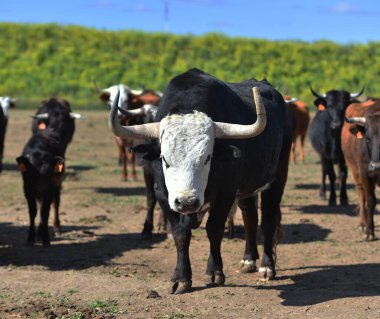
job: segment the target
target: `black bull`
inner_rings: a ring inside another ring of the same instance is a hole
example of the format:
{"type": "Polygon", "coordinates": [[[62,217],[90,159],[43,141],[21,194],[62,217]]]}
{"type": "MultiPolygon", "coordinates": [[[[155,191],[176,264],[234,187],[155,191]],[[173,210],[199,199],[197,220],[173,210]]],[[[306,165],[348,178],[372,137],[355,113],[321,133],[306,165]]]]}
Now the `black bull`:
{"type": "MultiPolygon", "coordinates": [[[[247,139],[216,139],[205,195],[205,203],[210,203],[208,219],[206,229],[210,244],[210,253],[205,276],[207,284],[224,284],[223,264],[220,249],[227,215],[236,197],[240,199],[239,204],[243,214],[246,236],[246,247],[243,259],[256,261],[259,257],[256,242],[258,215],[254,192],[265,186],[271,185],[261,193],[262,227],[264,238],[264,252],[260,270],[262,276],[272,280],[275,274],[274,248],[281,217],[280,204],[287,177],[289,155],[291,143],[291,119],[289,110],[282,97],[267,81],[248,80],[240,83],[225,83],[210,75],[196,69],[192,69],[172,79],[164,93],[155,121],[159,122],[169,114],[188,114],[196,111],[206,113],[213,121],[249,125],[256,121],[256,114],[252,97],[252,87],[258,87],[266,111],[267,123],[263,132],[255,138],[247,139]],[[233,155],[229,156],[230,149],[233,155]]],[[[200,226],[195,214],[183,215],[170,209],[158,142],[154,141],[147,156],[152,160],[156,196],[172,228],[177,250],[177,263],[172,279],[171,292],[181,293],[190,290],[192,283],[192,274],[189,255],[189,248],[191,236],[191,229],[200,226]]]]}
{"type": "Polygon", "coordinates": [[[347,167],[341,146],[341,133],[344,121],[344,114],[346,109],[353,99],[362,94],[364,88],[358,93],[352,93],[342,90],[331,90],[324,94],[320,94],[316,92],[311,88],[312,93],[318,98],[313,102],[318,110],[309,128],[309,135],[312,146],[320,156],[322,168],[322,178],[319,192],[322,199],[326,199],[326,187],[325,180],[326,174],[329,178],[330,184],[330,190],[329,205],[336,205],[335,181],[336,177],[334,170],[334,164],[338,164],[339,168],[340,196],[340,201],[341,205],[348,205],[348,199],[346,189],[347,167]]]}

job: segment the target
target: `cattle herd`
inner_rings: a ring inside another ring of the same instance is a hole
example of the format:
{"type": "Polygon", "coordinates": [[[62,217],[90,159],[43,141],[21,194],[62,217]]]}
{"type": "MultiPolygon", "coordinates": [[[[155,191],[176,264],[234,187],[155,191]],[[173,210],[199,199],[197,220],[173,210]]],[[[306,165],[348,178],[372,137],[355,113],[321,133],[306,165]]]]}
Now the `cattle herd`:
{"type": "MultiPolygon", "coordinates": [[[[308,105],[294,97],[282,95],[265,79],[260,81],[253,79],[238,83],[224,82],[198,69],[191,69],[171,79],[163,93],[146,89],[137,91],[121,84],[98,90],[100,99],[110,106],[109,122],[119,151],[119,162],[122,166],[121,180],[136,179],[135,160],[142,164],[147,197],[147,214],[142,233],[142,239],[151,239],[153,228],[153,213],[157,200],[161,208],[160,225],[170,230],[177,252],[177,261],[170,285],[171,293],[179,294],[191,291],[192,273],[189,252],[191,230],[199,227],[205,214],[208,213],[206,228],[210,249],[205,275],[205,285],[223,285],[225,281],[221,251],[221,245],[227,218],[231,233],[233,229],[233,214],[238,206],[241,210],[244,224],[245,246],[240,271],[244,273],[257,271],[263,280],[273,280],[276,275],[276,248],[281,232],[281,212],[280,205],[287,179],[289,161],[296,163],[296,141],[300,139],[300,162],[305,158],[303,147],[310,120],[308,105]],[[261,210],[261,231],[263,238],[263,251],[260,264],[256,265],[259,255],[257,245],[259,202],[261,210]],[[129,176],[127,168],[128,160],[131,164],[129,176]]],[[[310,142],[321,159],[321,186],[319,192],[321,198],[326,198],[326,175],[330,186],[328,205],[336,205],[334,164],[338,164],[340,191],[339,204],[348,205],[346,186],[348,166],[353,174],[358,195],[357,210],[361,229],[366,240],[375,240],[373,215],[376,203],[375,186],[380,183],[380,100],[373,99],[358,101],[364,90],[354,94],[343,90],[332,90],[322,94],[310,87],[317,110],[309,128],[310,142]]],[[[45,247],[50,245],[48,226],[50,206],[54,206],[54,232],[61,232],[59,216],[60,195],[65,173],[65,151],[74,134],[75,122],[82,115],[72,112],[69,101],[51,98],[41,103],[32,119],[32,133],[21,154],[16,160],[23,179],[25,196],[28,206],[30,221],[27,243],[32,246],[39,239],[45,247]],[[36,232],[34,223],[39,205],[41,221],[36,232]]],[[[0,173],[2,168],[3,145],[10,107],[17,101],[8,97],[0,97],[0,173]]]]}

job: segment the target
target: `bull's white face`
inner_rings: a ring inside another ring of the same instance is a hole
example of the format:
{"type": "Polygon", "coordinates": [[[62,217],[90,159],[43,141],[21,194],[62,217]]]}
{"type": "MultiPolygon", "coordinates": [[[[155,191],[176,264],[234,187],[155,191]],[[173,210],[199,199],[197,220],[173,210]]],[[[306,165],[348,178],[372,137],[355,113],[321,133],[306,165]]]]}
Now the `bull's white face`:
{"type": "Polygon", "coordinates": [[[185,214],[197,212],[204,203],[204,194],[207,184],[214,143],[214,125],[212,120],[205,114],[201,112],[196,112],[192,114],[168,116],[161,120],[160,125],[160,138],[162,162],[165,181],[168,192],[168,201],[172,210],[185,214]]]}
{"type": "Polygon", "coordinates": [[[118,91],[120,92],[119,101],[119,102],[118,106],[121,108],[126,110],[128,105],[128,101],[130,90],[128,86],[122,84],[116,85],[115,85],[108,88],[101,90],[104,92],[108,92],[110,95],[109,100],[108,102],[111,106],[116,96],[118,91]]]}

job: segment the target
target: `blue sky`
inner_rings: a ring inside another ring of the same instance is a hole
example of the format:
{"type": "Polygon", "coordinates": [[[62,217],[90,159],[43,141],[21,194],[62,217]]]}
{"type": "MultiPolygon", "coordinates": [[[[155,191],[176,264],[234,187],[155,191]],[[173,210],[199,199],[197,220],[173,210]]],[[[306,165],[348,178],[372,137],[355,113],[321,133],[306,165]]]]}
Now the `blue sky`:
{"type": "Polygon", "coordinates": [[[209,32],[218,32],[231,36],[262,38],[274,40],[294,40],[313,41],[325,39],[341,43],[365,43],[369,41],[380,41],[380,0],[321,0],[317,1],[307,0],[209,0],[103,0],[9,0],[2,2],[0,12],[0,21],[15,22],[41,23],[52,22],[63,24],[74,24],[110,30],[132,29],[157,32],[168,31],[175,34],[190,34],[199,35],[209,32]],[[165,2],[168,2],[168,24],[165,26],[165,2]]]}

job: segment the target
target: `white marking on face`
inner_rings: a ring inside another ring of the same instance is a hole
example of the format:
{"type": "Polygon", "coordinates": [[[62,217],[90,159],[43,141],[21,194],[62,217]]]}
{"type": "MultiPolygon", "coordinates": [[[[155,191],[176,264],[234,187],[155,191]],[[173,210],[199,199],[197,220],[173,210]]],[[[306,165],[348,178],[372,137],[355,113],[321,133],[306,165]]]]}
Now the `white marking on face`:
{"type": "Polygon", "coordinates": [[[107,92],[110,94],[110,98],[108,102],[109,105],[111,106],[116,96],[118,91],[120,92],[119,101],[119,102],[118,106],[123,109],[127,110],[129,95],[131,91],[129,87],[125,85],[121,84],[118,84],[102,90],[103,92],[107,92]]]}
{"type": "Polygon", "coordinates": [[[166,186],[168,191],[168,199],[170,207],[175,211],[183,213],[189,213],[189,211],[179,209],[176,200],[181,199],[188,201],[195,198],[199,201],[197,206],[194,210],[198,209],[204,204],[204,194],[207,184],[214,143],[214,123],[207,115],[201,112],[195,112],[191,114],[168,116],[161,120],[160,127],[160,136],[162,163],[166,186]]]}

